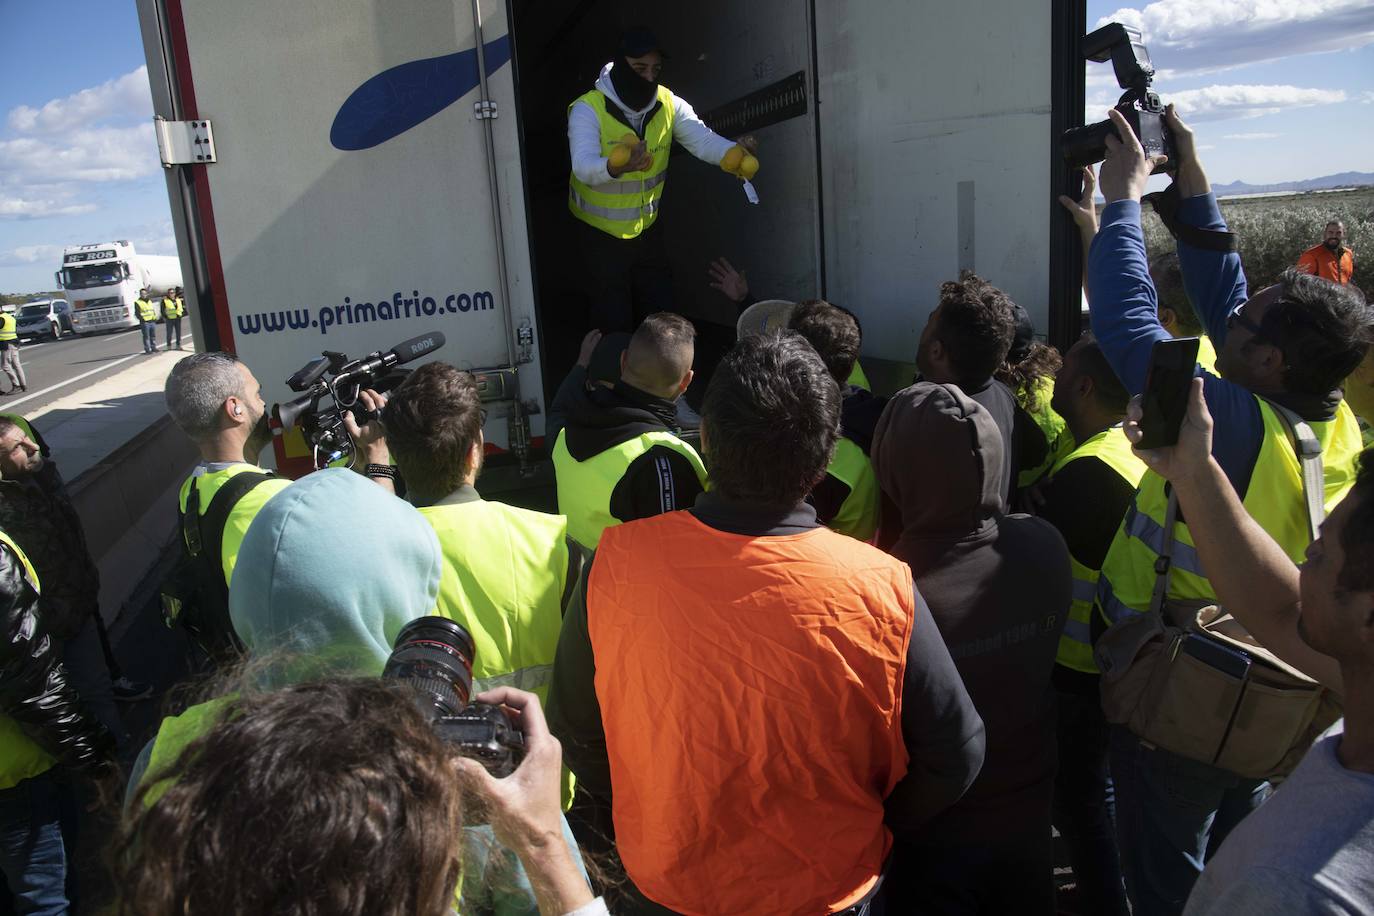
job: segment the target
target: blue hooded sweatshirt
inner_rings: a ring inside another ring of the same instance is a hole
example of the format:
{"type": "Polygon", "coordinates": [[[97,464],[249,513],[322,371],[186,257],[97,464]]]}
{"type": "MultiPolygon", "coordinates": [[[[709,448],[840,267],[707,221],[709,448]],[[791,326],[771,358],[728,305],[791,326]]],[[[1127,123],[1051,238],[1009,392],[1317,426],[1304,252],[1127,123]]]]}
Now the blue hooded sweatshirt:
{"type": "Polygon", "coordinates": [[[277,494],[257,515],[242,543],[230,589],[230,613],[234,628],[251,654],[262,658],[279,652],[291,657],[290,671],[276,673],[282,684],[328,675],[380,676],[398,631],[409,621],[433,613],[438,593],[442,556],[434,531],[417,510],[359,475],[345,469],[326,469],[311,474],[277,494]]]}

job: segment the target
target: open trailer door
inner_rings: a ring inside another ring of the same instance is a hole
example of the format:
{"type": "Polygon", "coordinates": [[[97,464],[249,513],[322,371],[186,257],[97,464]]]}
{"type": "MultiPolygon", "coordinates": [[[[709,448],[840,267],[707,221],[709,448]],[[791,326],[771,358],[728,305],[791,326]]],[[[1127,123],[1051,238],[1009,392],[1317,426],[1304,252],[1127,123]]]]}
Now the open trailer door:
{"type": "Polygon", "coordinates": [[[1081,123],[1083,65],[1075,53],[1083,19],[1083,2],[974,0],[936,6],[891,0],[815,0],[826,291],[834,300],[857,310],[863,321],[867,354],[913,363],[920,332],[937,301],[939,284],[970,269],[1002,289],[1029,311],[1038,333],[1065,342],[1070,330],[1059,331],[1070,305],[1076,332],[1079,273],[1076,236],[1054,199],[1067,188],[1068,171],[1057,153],[1057,138],[1065,127],[1081,123]]]}
{"type": "MultiPolygon", "coordinates": [[[[432,330],[444,333],[448,342],[433,357],[478,372],[492,406],[486,437],[497,446],[520,449],[542,430],[542,400],[505,2],[465,0],[398,7],[383,0],[237,0],[139,0],[157,116],[183,124],[208,121],[213,127],[214,161],[173,163],[169,183],[182,253],[197,278],[200,323],[210,325],[217,346],[235,351],[258,376],[268,403],[290,398],[284,379],[324,349],[360,356],[432,330]]],[[[304,450],[278,440],[278,462],[303,471],[304,450]]]]}
{"type": "MultiPolygon", "coordinates": [[[[856,312],[865,327],[864,357],[909,365],[941,282],[973,269],[1027,307],[1040,333],[1066,344],[1077,331],[1078,242],[1069,219],[1055,208],[1055,195],[1071,191],[1056,147],[1062,129],[1081,122],[1083,63],[1075,53],[1085,14],[1083,0],[978,0],[940,7],[894,0],[766,0],[661,5],[648,12],[614,1],[513,0],[527,134],[526,152],[536,177],[536,235],[542,264],[572,249],[559,227],[566,224],[566,105],[588,86],[612,51],[619,24],[644,22],[655,30],[669,55],[661,79],[717,131],[733,139],[749,133],[759,141],[758,205],[748,203],[740,183],[678,148],[673,152],[660,220],[673,264],[677,307],[709,326],[732,327],[737,311],[704,280],[706,263],[722,254],[747,273],[751,292],[759,298],[826,298],[856,312]]],[[[540,272],[540,279],[576,275],[576,263],[540,272]]],[[[910,369],[895,366],[886,383],[910,378],[910,369]]]]}

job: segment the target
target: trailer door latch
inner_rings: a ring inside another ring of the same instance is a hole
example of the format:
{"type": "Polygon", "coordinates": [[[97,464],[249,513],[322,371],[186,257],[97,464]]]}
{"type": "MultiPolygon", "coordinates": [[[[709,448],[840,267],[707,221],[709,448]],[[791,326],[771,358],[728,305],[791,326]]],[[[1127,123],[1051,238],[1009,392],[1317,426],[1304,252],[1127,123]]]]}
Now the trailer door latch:
{"type": "Polygon", "coordinates": [[[481,120],[498,118],[499,114],[497,102],[488,100],[481,100],[474,103],[474,111],[476,119],[481,120]]]}
{"type": "Polygon", "coordinates": [[[211,122],[207,120],[171,121],[158,116],[154,118],[157,142],[162,165],[167,168],[177,165],[213,163],[217,161],[211,122]]]}

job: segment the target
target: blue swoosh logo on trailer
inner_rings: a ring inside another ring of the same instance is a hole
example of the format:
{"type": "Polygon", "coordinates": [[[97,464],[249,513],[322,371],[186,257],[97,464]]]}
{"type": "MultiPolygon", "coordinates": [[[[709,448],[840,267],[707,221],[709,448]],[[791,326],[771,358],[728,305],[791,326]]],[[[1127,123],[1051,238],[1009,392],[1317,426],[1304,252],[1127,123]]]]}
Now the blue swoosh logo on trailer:
{"type": "MultiPolygon", "coordinates": [[[[373,148],[418,125],[451,105],[479,85],[477,53],[474,48],[443,56],[408,62],[388,69],[368,79],[348,96],[335,116],[330,133],[330,142],[337,149],[351,151],[373,148]]],[[[509,34],[483,44],[488,78],[511,59],[509,34]]]]}

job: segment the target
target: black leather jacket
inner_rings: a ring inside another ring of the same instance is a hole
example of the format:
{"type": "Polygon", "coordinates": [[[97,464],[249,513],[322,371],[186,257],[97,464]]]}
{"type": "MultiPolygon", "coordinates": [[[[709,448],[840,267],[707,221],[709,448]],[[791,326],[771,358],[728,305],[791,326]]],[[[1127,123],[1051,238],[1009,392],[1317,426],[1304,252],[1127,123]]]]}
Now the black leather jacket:
{"type": "Polygon", "coordinates": [[[25,579],[22,563],[7,544],[0,544],[0,710],[18,723],[26,735],[68,767],[96,770],[112,759],[113,738],[106,729],[82,709],[76,690],[67,682],[67,674],[60,661],[59,647],[43,628],[38,612],[38,595],[25,579]]]}

